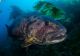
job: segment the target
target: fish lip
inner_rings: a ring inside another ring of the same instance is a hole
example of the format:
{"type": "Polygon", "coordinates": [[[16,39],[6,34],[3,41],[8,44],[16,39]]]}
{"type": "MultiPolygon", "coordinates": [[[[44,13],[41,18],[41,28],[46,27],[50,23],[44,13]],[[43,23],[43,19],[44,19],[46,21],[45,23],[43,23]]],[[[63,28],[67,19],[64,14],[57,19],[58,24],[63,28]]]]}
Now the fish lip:
{"type": "MultiPolygon", "coordinates": [[[[46,40],[46,41],[42,43],[42,42],[36,44],[42,45],[46,45],[59,43],[64,41],[65,40],[67,35],[65,34],[63,35],[61,37],[61,35],[57,37],[60,37],[60,39],[55,39],[51,41],[46,40]]],[[[55,36],[55,38],[56,38],[56,37],[55,36]]]]}
{"type": "Polygon", "coordinates": [[[63,37],[63,38],[50,41],[46,41],[45,45],[46,44],[54,44],[62,42],[67,38],[65,37],[63,37]]]}
{"type": "Polygon", "coordinates": [[[52,44],[55,43],[53,44],[58,43],[64,41],[66,38],[64,36],[62,39],[56,40],[51,41],[52,44]]]}
{"type": "Polygon", "coordinates": [[[59,36],[56,36],[55,39],[54,39],[50,41],[46,41],[46,44],[53,44],[57,43],[62,42],[66,39],[67,36],[66,33],[62,33],[64,34],[59,34],[59,36]]]}

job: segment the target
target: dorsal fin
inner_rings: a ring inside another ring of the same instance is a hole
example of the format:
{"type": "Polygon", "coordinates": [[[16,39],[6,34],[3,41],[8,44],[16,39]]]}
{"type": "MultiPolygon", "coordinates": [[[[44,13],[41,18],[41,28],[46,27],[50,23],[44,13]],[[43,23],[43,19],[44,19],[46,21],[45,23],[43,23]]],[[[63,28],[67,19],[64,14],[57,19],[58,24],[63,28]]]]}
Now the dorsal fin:
{"type": "Polygon", "coordinates": [[[16,6],[13,6],[11,7],[12,9],[10,17],[11,19],[15,19],[18,18],[18,17],[23,15],[24,13],[21,9],[16,6]]]}

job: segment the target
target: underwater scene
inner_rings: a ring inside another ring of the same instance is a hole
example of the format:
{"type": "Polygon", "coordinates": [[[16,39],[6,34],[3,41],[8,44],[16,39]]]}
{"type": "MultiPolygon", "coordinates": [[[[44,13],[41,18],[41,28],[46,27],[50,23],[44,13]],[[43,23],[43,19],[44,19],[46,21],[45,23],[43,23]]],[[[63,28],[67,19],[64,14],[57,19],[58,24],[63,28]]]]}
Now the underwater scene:
{"type": "Polygon", "coordinates": [[[80,56],[80,0],[0,0],[0,56],[80,56]]]}

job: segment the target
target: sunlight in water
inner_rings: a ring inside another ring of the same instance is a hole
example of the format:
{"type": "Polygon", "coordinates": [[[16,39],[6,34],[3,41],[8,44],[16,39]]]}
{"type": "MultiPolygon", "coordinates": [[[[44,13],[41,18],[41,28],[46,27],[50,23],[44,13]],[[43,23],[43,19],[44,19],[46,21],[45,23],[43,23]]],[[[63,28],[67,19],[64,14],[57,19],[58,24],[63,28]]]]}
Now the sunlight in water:
{"type": "Polygon", "coordinates": [[[0,0],[0,4],[1,2],[3,0],[0,0]]]}
{"type": "Polygon", "coordinates": [[[33,10],[33,6],[40,0],[21,0],[23,1],[17,0],[6,0],[7,4],[11,6],[17,6],[23,10],[25,11],[32,10],[33,10]]]}

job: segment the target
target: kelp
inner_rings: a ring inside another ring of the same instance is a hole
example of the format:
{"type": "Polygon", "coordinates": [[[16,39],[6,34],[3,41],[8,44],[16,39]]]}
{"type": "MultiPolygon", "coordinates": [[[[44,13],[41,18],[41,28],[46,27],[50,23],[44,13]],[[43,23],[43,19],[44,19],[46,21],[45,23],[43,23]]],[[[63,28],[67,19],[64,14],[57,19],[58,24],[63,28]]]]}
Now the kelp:
{"type": "Polygon", "coordinates": [[[56,6],[51,3],[43,1],[41,1],[37,3],[34,7],[34,9],[40,12],[44,15],[46,15],[56,19],[60,19],[60,17],[62,17],[64,13],[61,9],[57,8],[56,6]]]}

